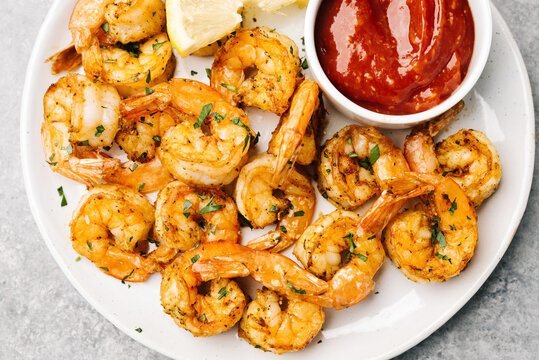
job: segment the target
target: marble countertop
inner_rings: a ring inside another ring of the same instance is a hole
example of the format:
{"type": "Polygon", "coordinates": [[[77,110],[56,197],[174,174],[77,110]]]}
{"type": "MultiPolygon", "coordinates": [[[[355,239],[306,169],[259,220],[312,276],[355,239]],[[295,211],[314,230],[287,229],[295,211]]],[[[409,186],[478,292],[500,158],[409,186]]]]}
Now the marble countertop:
{"type": "MultiPolygon", "coordinates": [[[[0,30],[5,36],[0,51],[2,82],[0,89],[0,101],[7,112],[4,120],[6,124],[0,133],[0,181],[3,185],[0,194],[0,359],[73,359],[165,359],[165,357],[139,344],[117,329],[87,303],[69,282],[53,259],[41,237],[30,211],[22,181],[19,150],[19,126],[20,102],[27,62],[40,26],[53,0],[3,0],[0,4],[1,21],[0,30]]],[[[539,207],[538,178],[539,167],[536,167],[529,203],[523,219],[507,252],[491,276],[477,293],[453,318],[423,342],[400,356],[399,359],[514,359],[536,359],[539,348],[539,279],[537,228],[539,207]]],[[[539,53],[538,0],[494,0],[515,37],[527,67],[534,95],[536,126],[539,113],[539,53]]]]}

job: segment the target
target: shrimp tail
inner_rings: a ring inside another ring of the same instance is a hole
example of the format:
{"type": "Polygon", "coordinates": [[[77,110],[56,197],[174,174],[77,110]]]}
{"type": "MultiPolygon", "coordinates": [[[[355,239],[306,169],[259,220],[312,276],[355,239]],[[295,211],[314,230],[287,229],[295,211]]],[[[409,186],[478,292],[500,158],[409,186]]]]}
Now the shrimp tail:
{"type": "Polygon", "coordinates": [[[295,241],[277,230],[269,232],[266,234],[252,240],[247,243],[246,246],[252,249],[257,250],[268,250],[274,252],[280,252],[292,245],[293,245],[295,241]]]}
{"type": "Polygon", "coordinates": [[[51,74],[56,75],[61,72],[65,71],[70,72],[75,70],[82,65],[82,58],[80,54],[76,50],[74,45],[70,44],[69,46],[62,50],[54,54],[44,61],[47,62],[52,62],[51,67],[51,74]]]}

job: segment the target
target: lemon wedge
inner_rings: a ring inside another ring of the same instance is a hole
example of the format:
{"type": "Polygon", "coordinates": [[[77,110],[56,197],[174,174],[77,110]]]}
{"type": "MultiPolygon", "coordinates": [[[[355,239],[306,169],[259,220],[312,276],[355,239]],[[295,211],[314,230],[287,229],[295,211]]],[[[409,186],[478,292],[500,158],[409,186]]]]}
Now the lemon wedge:
{"type": "Polygon", "coordinates": [[[297,3],[299,7],[303,8],[308,4],[308,0],[245,0],[244,3],[249,6],[255,6],[264,11],[270,13],[274,13],[281,8],[292,4],[297,3]]]}
{"type": "Polygon", "coordinates": [[[241,11],[243,7],[243,1],[239,0],[166,0],[167,30],[171,41],[173,45],[182,57],[185,57],[197,50],[220,39],[234,31],[240,24],[242,20],[241,11]]]}

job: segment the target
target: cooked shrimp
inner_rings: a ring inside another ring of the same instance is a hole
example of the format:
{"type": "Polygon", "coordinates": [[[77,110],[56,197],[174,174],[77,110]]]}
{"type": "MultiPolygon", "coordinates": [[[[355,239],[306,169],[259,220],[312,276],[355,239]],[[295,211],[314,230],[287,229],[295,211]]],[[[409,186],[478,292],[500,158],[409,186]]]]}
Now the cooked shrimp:
{"type": "Polygon", "coordinates": [[[154,208],[144,196],[129,188],[118,185],[97,185],[84,195],[81,199],[70,224],[72,245],[76,252],[90,260],[105,273],[121,280],[137,282],[144,281],[154,272],[158,270],[156,263],[142,255],[143,248],[154,221],[154,208]]]}
{"type": "Polygon", "coordinates": [[[155,157],[152,161],[145,163],[139,164],[132,161],[128,161],[123,163],[115,170],[104,178],[105,182],[111,184],[118,184],[127,186],[144,194],[154,192],[160,190],[173,180],[173,178],[167,170],[162,165],[158,157],[155,157]]]}
{"type": "Polygon", "coordinates": [[[152,161],[155,157],[158,146],[161,144],[161,140],[166,131],[172,127],[183,121],[194,121],[193,118],[172,107],[168,107],[162,111],[146,112],[138,114],[134,116],[124,116],[120,121],[121,128],[117,135],[115,140],[126,153],[131,160],[141,163],[152,161]]]}
{"type": "Polygon", "coordinates": [[[71,15],[69,26],[75,47],[79,53],[90,47],[97,38],[103,39],[105,43],[112,44],[118,41],[125,44],[142,40],[161,32],[165,24],[166,18],[164,1],[158,0],[78,0],[71,15]]]}
{"type": "Polygon", "coordinates": [[[248,220],[254,228],[261,228],[278,221],[276,229],[248,243],[250,247],[260,250],[270,249],[276,252],[281,251],[293,244],[309,224],[312,218],[316,201],[315,192],[309,179],[292,168],[287,178],[283,180],[281,184],[275,184],[270,180],[275,167],[276,158],[272,155],[264,154],[255,157],[242,168],[235,187],[234,195],[239,212],[248,220]]]}
{"type": "Polygon", "coordinates": [[[411,280],[422,283],[429,282],[443,282],[454,276],[458,275],[466,266],[473,255],[478,238],[477,225],[477,216],[473,205],[459,185],[449,177],[417,173],[409,173],[394,182],[393,191],[398,194],[397,186],[415,187],[421,190],[422,194],[427,194],[427,199],[423,209],[405,211],[394,218],[384,231],[384,244],[389,256],[398,268],[411,280]]]}
{"type": "Polygon", "coordinates": [[[254,346],[266,351],[270,351],[276,354],[282,354],[293,351],[299,351],[305,348],[308,344],[320,330],[325,320],[325,314],[320,306],[296,299],[287,299],[270,290],[264,289],[256,291],[257,298],[249,303],[239,325],[238,332],[239,337],[244,339],[254,346]]]}
{"type": "Polygon", "coordinates": [[[199,251],[209,251],[213,255],[202,258],[194,263],[192,269],[200,279],[206,281],[218,278],[227,278],[251,276],[255,280],[271,290],[275,291],[289,299],[293,298],[309,302],[320,306],[341,309],[354,305],[365,298],[372,290],[374,283],[368,275],[360,272],[356,267],[342,267],[329,282],[318,278],[285,256],[272,252],[256,250],[237,244],[222,242],[213,242],[202,245],[196,249],[186,252],[193,255],[199,251]]]}
{"type": "Polygon", "coordinates": [[[450,136],[436,146],[436,155],[441,167],[442,174],[446,174],[458,183],[476,207],[493,194],[497,189],[501,180],[501,165],[498,153],[491,142],[485,134],[475,130],[470,130],[462,129],[455,134],[450,136]]]}
{"type": "Polygon", "coordinates": [[[373,196],[386,188],[384,184],[388,179],[398,176],[409,169],[408,165],[400,149],[395,146],[392,141],[373,127],[366,127],[355,125],[349,125],[336,133],[332,139],[328,140],[323,148],[318,169],[318,187],[323,196],[337,207],[345,209],[353,209],[361,205],[373,196]]]}
{"type": "Polygon", "coordinates": [[[211,72],[211,86],[221,93],[232,104],[243,104],[247,106],[254,106],[281,115],[289,108],[291,95],[292,96],[299,78],[300,66],[299,54],[296,44],[289,38],[264,27],[240,29],[217,51],[211,72]],[[255,76],[250,76],[249,72],[254,68],[256,72],[255,76]]]}
{"type": "Polygon", "coordinates": [[[116,170],[120,163],[119,159],[112,159],[96,148],[100,146],[111,146],[118,129],[120,98],[116,90],[111,86],[98,82],[93,82],[81,75],[75,74],[68,74],[49,87],[44,96],[44,122],[41,129],[42,141],[46,157],[52,170],[88,186],[93,186],[109,174],[116,170]]]}
{"type": "Polygon", "coordinates": [[[294,254],[307,270],[327,281],[331,280],[336,273],[343,267],[354,267],[358,273],[365,274],[365,278],[372,279],[383,262],[385,255],[381,241],[375,235],[377,228],[365,235],[357,233],[361,223],[361,218],[353,212],[337,210],[329,214],[321,216],[316,222],[307,228],[298,241],[294,249],[294,254]]]}
{"type": "Polygon", "coordinates": [[[249,127],[249,120],[242,110],[225,102],[218,92],[206,85],[193,80],[181,79],[172,79],[171,81],[155,87],[153,93],[143,96],[137,96],[126,99],[122,104],[122,115],[127,116],[132,116],[149,111],[161,111],[170,106],[191,117],[192,121],[184,121],[169,129],[161,138],[161,145],[157,148],[157,153],[166,169],[177,179],[190,184],[206,186],[218,186],[228,184],[234,180],[239,173],[241,167],[247,159],[247,153],[254,138],[249,127]]]}
{"type": "Polygon", "coordinates": [[[450,177],[459,184],[475,206],[479,206],[482,202],[496,191],[501,179],[501,166],[499,157],[494,147],[486,135],[478,131],[462,129],[442,142],[434,145],[433,137],[442,129],[455,118],[465,104],[461,101],[451,109],[437,118],[424,125],[417,126],[405,140],[404,152],[412,170],[424,173],[435,173],[450,177]]]}
{"type": "Polygon", "coordinates": [[[200,294],[198,287],[203,284],[199,277],[191,270],[192,264],[210,255],[214,256],[218,254],[206,251],[206,245],[202,245],[197,249],[186,252],[169,265],[164,271],[161,286],[161,303],[165,312],[171,316],[178,326],[190,331],[195,336],[212,336],[228,330],[240,320],[247,301],[245,296],[236,282],[224,278],[211,280],[208,294],[200,294]]]}
{"type": "Polygon", "coordinates": [[[159,241],[159,251],[156,256],[165,251],[165,247],[173,250],[167,251],[167,255],[158,260],[161,262],[168,262],[172,254],[190,249],[194,246],[207,242],[219,240],[234,242],[238,242],[240,238],[238,215],[235,203],[228,195],[219,189],[201,188],[195,188],[175,180],[159,192],[155,205],[156,209],[155,215],[156,219],[154,231],[155,239],[159,241]]]}
{"type": "Polygon", "coordinates": [[[272,154],[277,156],[276,168],[273,174],[273,180],[275,183],[279,179],[285,179],[288,174],[282,174],[283,170],[290,169],[287,164],[294,164],[297,160],[300,165],[307,165],[314,161],[316,154],[316,132],[320,120],[318,117],[325,115],[319,99],[319,89],[317,84],[313,80],[307,79],[300,84],[293,96],[290,107],[281,118],[268,146],[268,153],[272,154]]]}

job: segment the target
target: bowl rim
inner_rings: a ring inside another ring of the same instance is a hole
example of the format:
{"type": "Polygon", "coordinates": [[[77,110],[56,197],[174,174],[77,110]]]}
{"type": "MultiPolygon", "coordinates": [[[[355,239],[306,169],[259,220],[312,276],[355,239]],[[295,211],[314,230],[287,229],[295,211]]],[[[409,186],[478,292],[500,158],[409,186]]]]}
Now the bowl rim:
{"type": "MultiPolygon", "coordinates": [[[[310,0],[306,12],[304,26],[304,32],[306,56],[312,76],[318,83],[322,90],[330,100],[340,107],[345,108],[357,118],[364,119],[368,122],[383,126],[392,125],[396,126],[415,125],[429,120],[447,111],[465,97],[477,82],[488,60],[492,39],[492,17],[490,0],[468,0],[474,21],[474,44],[472,56],[465,78],[447,99],[427,110],[413,114],[397,115],[379,113],[368,109],[357,104],[342,94],[328,78],[319,61],[314,40],[314,30],[319,7],[324,0],[310,0]],[[477,16],[478,12],[482,16],[477,16]]],[[[350,118],[349,114],[344,114],[350,118]]]]}

